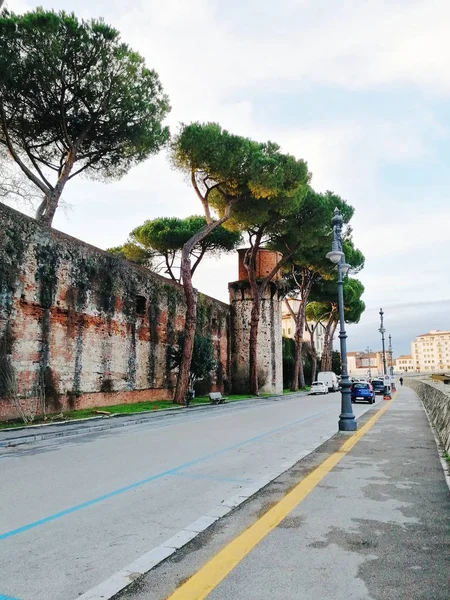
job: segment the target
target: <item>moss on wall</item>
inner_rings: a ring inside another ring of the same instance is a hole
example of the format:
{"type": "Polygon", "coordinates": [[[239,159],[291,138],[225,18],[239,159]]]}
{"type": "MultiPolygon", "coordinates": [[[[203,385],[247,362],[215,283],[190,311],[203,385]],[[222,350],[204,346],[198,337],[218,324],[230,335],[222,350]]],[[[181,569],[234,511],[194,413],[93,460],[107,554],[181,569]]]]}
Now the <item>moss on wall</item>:
{"type": "MultiPolygon", "coordinates": [[[[173,375],[169,369],[167,348],[176,342],[177,332],[183,325],[185,302],[183,289],[169,280],[52,229],[40,226],[33,220],[0,204],[0,221],[4,229],[0,238],[0,336],[4,334],[7,323],[12,330],[32,332],[29,338],[20,334],[13,351],[18,360],[14,365],[23,384],[32,387],[33,378],[46,379],[49,396],[65,393],[72,402],[86,392],[105,391],[111,380],[114,391],[173,386],[173,375]],[[140,298],[146,307],[143,313],[138,309],[140,298]]],[[[227,336],[228,306],[199,293],[199,328],[220,337],[227,336]]],[[[213,376],[213,381],[220,382],[228,368],[225,363],[213,376]]],[[[216,344],[218,354],[221,345],[216,344]]]]}

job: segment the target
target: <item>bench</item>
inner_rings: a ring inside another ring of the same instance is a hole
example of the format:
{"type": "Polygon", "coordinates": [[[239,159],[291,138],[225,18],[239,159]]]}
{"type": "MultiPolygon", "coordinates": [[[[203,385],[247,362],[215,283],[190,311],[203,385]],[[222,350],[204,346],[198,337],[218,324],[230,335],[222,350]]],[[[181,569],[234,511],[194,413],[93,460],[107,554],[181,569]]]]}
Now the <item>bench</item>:
{"type": "Polygon", "coordinates": [[[221,392],[211,392],[208,394],[212,405],[213,403],[214,405],[218,404],[223,404],[228,398],[222,396],[221,392]]]}

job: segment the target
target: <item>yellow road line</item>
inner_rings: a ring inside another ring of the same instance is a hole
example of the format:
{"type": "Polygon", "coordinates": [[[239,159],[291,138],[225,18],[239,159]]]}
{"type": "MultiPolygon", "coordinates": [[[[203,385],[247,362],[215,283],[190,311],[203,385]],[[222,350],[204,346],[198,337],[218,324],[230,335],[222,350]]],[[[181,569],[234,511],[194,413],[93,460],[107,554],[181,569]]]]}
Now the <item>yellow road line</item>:
{"type": "Polygon", "coordinates": [[[188,580],[170,595],[166,600],[202,600],[207,597],[230,572],[250,553],[252,549],[286,518],[289,513],[306,498],[309,494],[373,426],[389,407],[393,401],[389,401],[364,425],[357,432],[347,439],[340,449],[331,455],[259,519],[222,549],[188,580]]]}

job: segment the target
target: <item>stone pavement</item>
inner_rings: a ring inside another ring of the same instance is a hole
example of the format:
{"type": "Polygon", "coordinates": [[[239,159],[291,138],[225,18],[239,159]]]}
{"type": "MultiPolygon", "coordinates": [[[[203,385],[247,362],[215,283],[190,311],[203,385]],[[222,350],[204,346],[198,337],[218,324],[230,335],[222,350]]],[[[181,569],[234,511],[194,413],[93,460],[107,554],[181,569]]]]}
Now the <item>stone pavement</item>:
{"type": "MultiPolygon", "coordinates": [[[[215,556],[255,520],[255,499],[222,521],[221,530],[210,532],[208,540],[152,571],[120,597],[135,600],[190,599],[227,600],[365,600],[446,600],[450,599],[449,578],[449,541],[450,495],[435,439],[421,403],[411,389],[401,388],[396,398],[376,423],[288,516],[251,550],[227,576],[203,580],[203,585],[212,591],[202,595],[189,595],[187,579],[215,556]]],[[[277,482],[284,490],[279,494],[278,502],[294,484],[343,444],[343,440],[337,436],[323,447],[318,461],[302,471],[297,465],[277,482]]],[[[265,510],[274,505],[277,491],[273,487],[267,491],[265,510]]],[[[210,571],[220,573],[220,565],[210,571]]],[[[378,407],[367,415],[375,414],[378,407]]]]}

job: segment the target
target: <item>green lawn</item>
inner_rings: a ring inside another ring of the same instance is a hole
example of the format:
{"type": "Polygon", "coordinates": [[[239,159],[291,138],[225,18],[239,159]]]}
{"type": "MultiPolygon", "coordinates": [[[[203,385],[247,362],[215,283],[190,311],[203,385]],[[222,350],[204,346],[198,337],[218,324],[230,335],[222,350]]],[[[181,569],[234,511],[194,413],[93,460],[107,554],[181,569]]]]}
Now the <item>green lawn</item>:
{"type": "MultiPolygon", "coordinates": [[[[180,406],[170,401],[154,401],[150,402],[144,402],[132,404],[123,404],[69,411],[64,413],[62,418],[53,418],[57,415],[49,415],[46,421],[40,418],[35,419],[34,424],[48,423],[102,416],[106,412],[112,414],[131,414],[146,411],[155,411],[163,409],[174,409],[180,406]]],[[[20,427],[24,426],[23,420],[17,419],[16,420],[5,422],[0,422],[0,430],[20,427]]],[[[255,396],[235,394],[226,397],[228,402],[233,402],[257,397],[255,396]]],[[[194,398],[190,405],[210,404],[210,400],[208,396],[194,398]]],[[[271,394],[261,394],[260,397],[267,397],[271,394]]]]}

